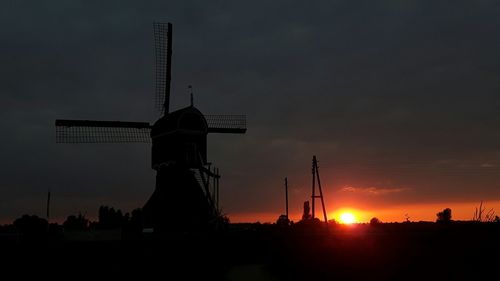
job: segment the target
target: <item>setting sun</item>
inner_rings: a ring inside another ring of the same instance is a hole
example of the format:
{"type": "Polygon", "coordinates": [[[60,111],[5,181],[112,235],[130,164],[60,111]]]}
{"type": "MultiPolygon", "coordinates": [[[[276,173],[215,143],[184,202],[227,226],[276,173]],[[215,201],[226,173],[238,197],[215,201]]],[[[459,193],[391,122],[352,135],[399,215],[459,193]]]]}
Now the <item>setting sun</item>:
{"type": "Polygon", "coordinates": [[[340,222],[346,224],[351,224],[355,222],[356,221],[355,216],[351,213],[345,212],[347,213],[342,213],[340,217],[340,222]]]}

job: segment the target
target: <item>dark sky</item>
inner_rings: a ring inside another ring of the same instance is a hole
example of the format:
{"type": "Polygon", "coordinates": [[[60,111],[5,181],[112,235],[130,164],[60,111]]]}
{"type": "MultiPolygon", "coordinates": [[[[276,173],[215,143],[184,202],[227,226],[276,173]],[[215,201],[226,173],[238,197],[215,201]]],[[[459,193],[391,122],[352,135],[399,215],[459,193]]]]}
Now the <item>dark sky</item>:
{"type": "Polygon", "coordinates": [[[187,85],[194,85],[195,105],[204,113],[247,114],[249,131],[244,135],[209,135],[209,158],[222,172],[221,190],[223,211],[230,215],[260,213],[281,214],[283,177],[288,176],[291,188],[291,210],[297,213],[310,193],[311,155],[317,155],[326,199],[331,209],[344,204],[371,209],[408,204],[500,200],[500,95],[500,2],[494,0],[458,1],[371,1],[35,1],[7,1],[0,3],[0,124],[2,135],[0,142],[0,222],[9,222],[24,213],[44,215],[46,191],[52,190],[54,216],[60,218],[80,212],[94,217],[100,204],[109,205],[128,211],[143,205],[154,189],[154,171],[150,169],[150,147],[146,144],[56,144],[54,122],[56,118],[137,121],[155,121],[159,116],[154,107],[154,77],[153,20],[173,22],[174,35],[171,109],[178,109],[189,104],[187,85]]]}

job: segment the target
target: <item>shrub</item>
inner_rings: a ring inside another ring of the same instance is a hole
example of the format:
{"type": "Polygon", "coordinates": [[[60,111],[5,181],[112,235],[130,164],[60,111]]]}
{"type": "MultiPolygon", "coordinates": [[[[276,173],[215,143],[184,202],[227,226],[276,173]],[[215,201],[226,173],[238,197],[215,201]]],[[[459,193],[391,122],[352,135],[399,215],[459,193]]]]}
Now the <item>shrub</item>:
{"type": "Polygon", "coordinates": [[[442,211],[437,213],[436,215],[437,217],[436,222],[441,223],[447,223],[451,222],[452,214],[452,212],[450,208],[446,208],[442,211]]]}
{"type": "Polygon", "coordinates": [[[381,222],[378,218],[374,217],[370,220],[370,225],[377,225],[381,223],[381,222]]]}

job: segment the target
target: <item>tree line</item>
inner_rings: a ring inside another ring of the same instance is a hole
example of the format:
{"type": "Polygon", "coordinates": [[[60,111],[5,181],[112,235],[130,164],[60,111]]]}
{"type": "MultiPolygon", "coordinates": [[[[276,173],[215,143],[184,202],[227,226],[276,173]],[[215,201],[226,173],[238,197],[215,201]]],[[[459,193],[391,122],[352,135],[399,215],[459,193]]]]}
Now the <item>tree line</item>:
{"type": "Polygon", "coordinates": [[[12,224],[0,226],[0,232],[5,233],[18,233],[28,237],[43,237],[47,235],[52,235],[66,231],[106,230],[115,229],[119,229],[128,233],[141,233],[144,225],[143,217],[143,213],[141,208],[134,209],[131,213],[124,213],[119,209],[107,206],[100,206],[98,212],[98,221],[92,221],[83,214],[69,215],[62,224],[54,223],[49,223],[47,219],[39,217],[35,215],[30,215],[26,214],[14,220],[12,224]]]}

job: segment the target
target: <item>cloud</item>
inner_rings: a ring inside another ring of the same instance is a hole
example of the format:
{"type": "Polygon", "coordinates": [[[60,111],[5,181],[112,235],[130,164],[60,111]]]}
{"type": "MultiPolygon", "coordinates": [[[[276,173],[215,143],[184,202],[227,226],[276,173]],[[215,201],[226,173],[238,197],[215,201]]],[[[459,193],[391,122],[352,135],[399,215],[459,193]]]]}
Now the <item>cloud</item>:
{"type": "MultiPolygon", "coordinates": [[[[0,196],[5,202],[32,195],[43,203],[48,186],[57,194],[76,197],[95,197],[94,203],[86,203],[88,210],[96,210],[99,204],[121,200],[122,206],[141,206],[154,188],[154,172],[150,168],[150,147],[131,145],[56,145],[54,139],[54,118],[137,121],[154,121],[158,115],[153,109],[154,78],[152,20],[173,21],[174,27],[173,75],[171,107],[175,109],[188,105],[187,85],[194,85],[195,105],[204,113],[247,114],[249,130],[245,136],[210,135],[209,140],[209,159],[223,172],[223,207],[231,213],[275,209],[284,176],[288,176],[291,188],[310,186],[311,155],[317,155],[325,182],[342,172],[343,180],[338,186],[347,186],[342,191],[376,196],[385,194],[400,195],[399,201],[434,200],[441,197],[469,198],[472,186],[477,197],[499,198],[500,192],[492,165],[498,166],[500,131],[496,130],[500,121],[499,104],[500,42],[497,37],[499,5],[494,1],[433,1],[318,1],[313,4],[300,1],[208,3],[192,1],[151,1],[145,4],[134,1],[53,1],[49,4],[32,1],[13,1],[0,9],[0,31],[3,35],[0,75],[0,125],[4,134],[0,143],[3,148],[0,183],[0,196]],[[486,176],[454,169],[459,178],[443,172],[460,160],[481,159],[475,166],[491,173],[486,176]],[[415,194],[404,193],[409,188],[381,188],[376,185],[414,187],[415,194]],[[348,167],[332,167],[341,162],[356,163],[348,167]],[[453,159],[426,168],[437,159],[453,159]]],[[[33,208],[30,202],[2,206],[1,217],[33,208]]],[[[62,201],[59,210],[72,207],[72,202],[62,201]]]]}
{"type": "Polygon", "coordinates": [[[345,186],[339,191],[344,192],[357,193],[367,195],[372,195],[376,196],[381,195],[396,193],[405,192],[411,189],[406,187],[400,188],[389,188],[367,187],[361,187],[345,186]]]}

